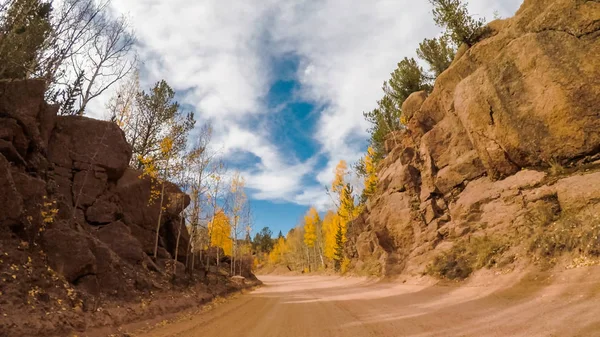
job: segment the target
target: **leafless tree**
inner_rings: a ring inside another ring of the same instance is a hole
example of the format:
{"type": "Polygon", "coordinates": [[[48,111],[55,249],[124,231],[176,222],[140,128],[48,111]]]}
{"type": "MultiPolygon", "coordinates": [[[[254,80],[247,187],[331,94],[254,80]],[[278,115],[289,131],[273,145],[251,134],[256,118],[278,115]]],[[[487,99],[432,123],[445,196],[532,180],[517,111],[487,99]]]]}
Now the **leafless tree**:
{"type": "Polygon", "coordinates": [[[85,49],[85,56],[81,57],[73,56],[71,62],[73,70],[76,74],[82,74],[84,80],[83,89],[79,91],[79,107],[77,114],[82,115],[90,101],[105,92],[106,90],[129,74],[136,67],[136,57],[132,53],[135,40],[128,27],[128,24],[125,17],[121,17],[115,20],[107,20],[96,28],[101,30],[101,34],[94,34],[93,38],[85,49]]]}
{"type": "Polygon", "coordinates": [[[192,182],[190,188],[192,203],[190,218],[191,239],[187,250],[192,252],[191,268],[187,260],[186,265],[192,272],[194,267],[194,251],[199,245],[200,257],[202,261],[202,248],[209,245],[210,240],[207,222],[203,217],[206,213],[205,208],[206,195],[208,192],[208,187],[209,177],[215,174],[220,165],[213,165],[217,153],[210,148],[210,144],[212,136],[212,128],[209,123],[202,128],[198,132],[192,148],[187,157],[187,169],[192,177],[192,182]],[[192,241],[195,243],[192,247],[192,241]]]}
{"type": "Polygon", "coordinates": [[[69,84],[69,76],[74,76],[69,71],[71,67],[70,63],[75,56],[83,54],[95,39],[102,34],[102,30],[108,20],[107,15],[109,4],[108,0],[97,2],[93,0],[64,0],[62,1],[53,1],[52,30],[42,54],[42,66],[36,76],[47,80],[48,85],[58,90],[57,86],[64,86],[69,84]]]}
{"type": "MultiPolygon", "coordinates": [[[[207,193],[210,223],[214,223],[216,217],[219,212],[226,212],[228,207],[228,202],[226,198],[224,198],[224,179],[227,169],[221,160],[219,160],[212,163],[212,173],[208,177],[208,184],[207,193]]],[[[207,240],[209,249],[211,247],[212,237],[212,232],[209,228],[207,240]]],[[[210,261],[208,253],[206,267],[208,272],[210,261]]],[[[217,247],[217,267],[219,264],[219,250],[217,247]]]]}

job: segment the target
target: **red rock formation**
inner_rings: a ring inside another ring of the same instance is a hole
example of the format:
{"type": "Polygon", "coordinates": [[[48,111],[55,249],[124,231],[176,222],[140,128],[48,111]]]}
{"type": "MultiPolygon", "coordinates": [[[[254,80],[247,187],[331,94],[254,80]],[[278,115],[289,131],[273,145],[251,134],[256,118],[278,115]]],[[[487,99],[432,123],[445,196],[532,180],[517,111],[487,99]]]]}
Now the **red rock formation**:
{"type": "MultiPolygon", "coordinates": [[[[127,167],[132,153],[122,131],[114,123],[75,116],[56,116],[57,109],[44,102],[44,82],[36,80],[0,81],[0,204],[0,230],[16,233],[16,240],[41,244],[46,255],[48,264],[70,282],[94,293],[104,292],[123,295],[138,285],[147,283],[144,279],[150,276],[149,265],[156,266],[147,256],[152,254],[159,209],[158,201],[149,204],[151,185],[148,179],[140,178],[140,173],[127,167]],[[42,212],[54,209],[59,211],[50,223],[44,224],[42,212]]],[[[162,259],[173,259],[179,225],[179,214],[189,203],[189,198],[175,185],[167,183],[165,203],[166,211],[162,218],[159,243],[162,259]],[[177,208],[171,205],[180,200],[177,208]]],[[[189,236],[184,226],[177,259],[186,260],[189,236]]]]}
{"type": "Polygon", "coordinates": [[[432,94],[415,93],[408,98],[403,107],[408,124],[407,130],[390,136],[387,143],[389,154],[380,166],[378,193],[368,202],[366,211],[350,228],[347,250],[358,269],[374,261],[381,261],[383,274],[420,273],[436,254],[450,247],[455,241],[470,235],[482,236],[498,232],[507,233],[520,229],[533,205],[543,204],[560,216],[561,210],[574,209],[578,212],[597,212],[599,206],[600,173],[592,173],[600,164],[600,60],[600,3],[596,1],[551,0],[526,0],[514,18],[490,22],[488,36],[469,49],[462,48],[450,68],[437,78],[432,94]],[[551,176],[547,172],[551,165],[568,167],[563,174],[551,176]]]}

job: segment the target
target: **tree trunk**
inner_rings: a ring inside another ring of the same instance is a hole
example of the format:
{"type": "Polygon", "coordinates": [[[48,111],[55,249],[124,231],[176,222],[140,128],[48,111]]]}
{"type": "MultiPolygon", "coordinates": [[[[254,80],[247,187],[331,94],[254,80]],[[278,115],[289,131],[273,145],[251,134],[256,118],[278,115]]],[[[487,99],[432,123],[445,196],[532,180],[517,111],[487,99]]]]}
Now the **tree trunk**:
{"type": "Polygon", "coordinates": [[[199,253],[199,261],[201,262],[203,258],[203,250],[200,250],[199,253]]]}
{"type": "Polygon", "coordinates": [[[235,260],[233,251],[234,249],[232,248],[231,264],[230,267],[230,275],[233,276],[234,274],[234,270],[235,260]]]}
{"type": "Polygon", "coordinates": [[[195,228],[192,228],[192,232],[190,236],[191,236],[186,248],[186,251],[189,253],[186,255],[186,259],[185,264],[187,270],[190,275],[193,273],[193,267],[190,268],[189,261],[190,260],[189,257],[193,252],[191,252],[191,243],[194,238],[195,234],[195,228]]]}
{"type": "Polygon", "coordinates": [[[195,253],[192,252],[191,267],[191,272],[190,272],[192,276],[193,276],[195,261],[195,253]]]}
{"type": "Polygon", "coordinates": [[[165,183],[163,180],[162,185],[160,203],[160,208],[158,220],[156,230],[155,244],[154,251],[154,258],[156,261],[157,257],[157,254],[159,238],[159,233],[161,224],[163,208],[164,197],[165,183]]]}
{"type": "Polygon", "coordinates": [[[210,263],[210,254],[208,254],[208,252],[210,248],[210,246],[208,246],[208,248],[206,258],[206,263],[205,270],[208,275],[210,263]]]}
{"type": "Polygon", "coordinates": [[[323,253],[322,247],[319,247],[319,254],[321,262],[322,268],[325,269],[325,265],[323,253]]]}
{"type": "Polygon", "coordinates": [[[307,263],[308,270],[310,273],[310,254],[309,249],[310,248],[306,247],[306,251],[307,263]]]}
{"type": "MultiPolygon", "coordinates": [[[[174,277],[176,274],[176,270],[178,253],[179,245],[181,234],[183,223],[183,215],[180,216],[180,221],[176,243],[175,251],[174,256],[174,264],[173,271],[174,277]]],[[[182,202],[181,209],[183,214],[183,206],[184,204],[182,200],[182,202]]]]}

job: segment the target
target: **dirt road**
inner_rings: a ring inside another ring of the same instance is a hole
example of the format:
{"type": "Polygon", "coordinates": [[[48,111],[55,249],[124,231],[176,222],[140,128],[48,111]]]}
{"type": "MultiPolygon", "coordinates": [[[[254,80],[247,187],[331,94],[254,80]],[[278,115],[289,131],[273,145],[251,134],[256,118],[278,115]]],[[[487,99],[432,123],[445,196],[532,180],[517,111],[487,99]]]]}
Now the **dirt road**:
{"type": "Polygon", "coordinates": [[[530,282],[521,281],[508,285],[504,283],[492,286],[436,286],[408,285],[400,283],[375,283],[360,279],[332,277],[263,276],[264,287],[223,304],[210,311],[173,324],[158,328],[141,336],[154,337],[173,336],[186,337],[309,337],[428,336],[600,336],[600,286],[588,279],[590,273],[581,272],[577,280],[556,278],[546,282],[538,280],[538,276],[532,277],[530,282]]]}

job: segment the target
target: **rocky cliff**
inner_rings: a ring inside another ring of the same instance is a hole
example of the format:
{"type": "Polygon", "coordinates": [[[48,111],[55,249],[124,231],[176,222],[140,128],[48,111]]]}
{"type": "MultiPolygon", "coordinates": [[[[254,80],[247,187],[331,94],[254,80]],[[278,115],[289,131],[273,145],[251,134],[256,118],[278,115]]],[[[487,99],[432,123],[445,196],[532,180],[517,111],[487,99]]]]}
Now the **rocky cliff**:
{"type": "MultiPolygon", "coordinates": [[[[125,292],[138,281],[134,267],[159,269],[147,256],[153,252],[159,208],[158,201],[150,202],[151,181],[128,167],[131,151],[122,131],[113,123],[74,116],[56,116],[56,109],[44,103],[44,81],[30,80],[22,81],[0,82],[0,180],[3,192],[0,214],[2,230],[30,245],[41,245],[50,267],[62,274],[71,283],[84,286],[94,293],[106,289],[125,292]]],[[[166,212],[161,225],[158,263],[172,259],[180,221],[179,214],[190,201],[175,185],[169,184],[165,200],[166,212]]],[[[178,260],[185,261],[189,236],[183,226],[178,260]]]]}
{"type": "Polygon", "coordinates": [[[180,213],[189,203],[189,198],[175,185],[168,183],[165,189],[164,210],[160,227],[157,259],[153,259],[156,229],[159,216],[160,198],[151,199],[152,190],[159,190],[156,184],[128,166],[132,153],[122,131],[113,123],[75,116],[57,116],[57,109],[44,101],[45,83],[38,80],[0,81],[0,335],[10,332],[11,336],[32,335],[43,331],[44,335],[66,335],[70,329],[82,330],[90,326],[123,322],[166,311],[174,311],[206,299],[207,289],[196,290],[175,302],[170,294],[170,303],[152,307],[148,304],[157,298],[153,292],[173,290],[172,275],[177,237],[181,231],[176,272],[178,281],[186,281],[185,264],[189,249],[189,234],[181,222],[180,213]],[[110,301],[119,301],[112,314],[108,309],[110,301]],[[91,320],[81,312],[93,313],[97,320],[91,320]],[[134,303],[126,312],[124,303],[134,303]]]}
{"type": "MultiPolygon", "coordinates": [[[[448,268],[463,269],[449,252],[465,255],[470,244],[482,241],[499,242],[492,251],[509,263],[525,253],[540,252],[554,256],[555,251],[577,251],[587,256],[597,256],[600,201],[600,104],[600,2],[577,0],[526,0],[513,18],[491,22],[483,39],[471,48],[462,47],[450,68],[439,76],[431,93],[420,92],[412,94],[402,106],[407,122],[406,130],[390,135],[386,143],[389,153],[379,168],[377,194],[367,204],[366,210],[350,227],[347,251],[356,270],[388,275],[424,273],[431,270],[432,263],[445,255],[448,268]],[[569,246],[556,237],[561,225],[574,235],[591,235],[590,240],[569,246]]],[[[436,270],[444,276],[450,276],[443,270],[436,270]]]]}

